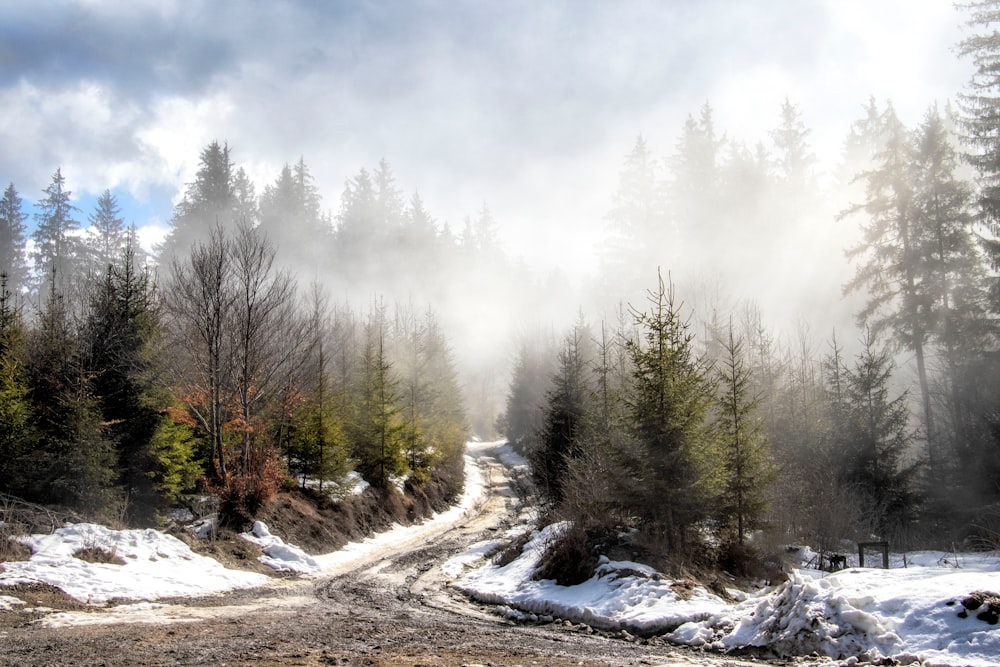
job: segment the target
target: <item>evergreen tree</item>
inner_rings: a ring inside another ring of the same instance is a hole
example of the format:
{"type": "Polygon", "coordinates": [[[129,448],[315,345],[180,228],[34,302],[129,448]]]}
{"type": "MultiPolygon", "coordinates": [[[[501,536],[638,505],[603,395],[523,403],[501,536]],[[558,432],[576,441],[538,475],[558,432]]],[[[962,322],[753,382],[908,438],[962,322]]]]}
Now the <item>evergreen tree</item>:
{"type": "Polygon", "coordinates": [[[863,230],[863,241],[848,252],[852,258],[863,258],[854,276],[844,289],[849,292],[867,287],[869,298],[867,305],[858,315],[859,324],[871,327],[875,335],[890,330],[902,346],[914,352],[926,433],[928,458],[931,468],[936,468],[941,457],[935,427],[926,357],[927,346],[932,327],[930,294],[920,275],[927,258],[922,252],[920,219],[916,204],[914,169],[915,151],[910,135],[890,107],[886,115],[886,144],[877,156],[876,168],[863,174],[866,185],[866,201],[845,211],[842,216],[863,211],[868,218],[863,230]]]}
{"type": "Polygon", "coordinates": [[[92,235],[88,242],[89,258],[91,262],[91,269],[97,276],[105,273],[111,265],[121,259],[121,253],[127,239],[128,233],[116,197],[107,189],[98,197],[94,212],[90,214],[89,221],[92,231],[92,235]]]}
{"type": "Polygon", "coordinates": [[[643,273],[658,264],[657,252],[664,247],[670,248],[675,241],[675,235],[668,233],[662,189],[659,184],[655,162],[644,139],[640,134],[621,171],[612,209],[604,218],[610,223],[607,243],[603,244],[602,273],[608,283],[605,287],[609,297],[620,293],[623,288],[628,294],[639,289],[643,273]]]}
{"type": "Polygon", "coordinates": [[[25,330],[20,314],[14,305],[12,296],[8,288],[5,274],[0,274],[0,489],[15,495],[24,495],[30,491],[30,472],[37,436],[34,427],[35,422],[29,397],[29,389],[25,372],[25,330]]]}
{"type": "Polygon", "coordinates": [[[509,391],[505,404],[505,409],[498,419],[497,430],[505,436],[515,451],[525,455],[536,447],[537,438],[542,429],[545,398],[555,371],[552,361],[555,357],[551,342],[539,336],[533,338],[525,336],[521,341],[516,354],[509,391]]]}
{"type": "Polygon", "coordinates": [[[31,338],[28,378],[29,395],[39,437],[37,448],[31,455],[31,482],[26,497],[36,502],[64,504],[89,513],[106,516],[120,500],[119,490],[115,486],[116,477],[114,444],[107,435],[83,356],[79,340],[72,328],[61,297],[50,284],[48,301],[39,316],[39,323],[31,338]]]}
{"type": "Polygon", "coordinates": [[[631,463],[630,473],[636,481],[638,494],[636,512],[648,534],[663,540],[668,553],[686,553],[691,546],[692,530],[696,523],[707,516],[714,491],[711,464],[714,455],[706,421],[713,394],[703,363],[694,356],[688,324],[682,318],[672,285],[668,288],[661,276],[657,289],[649,292],[649,311],[633,311],[639,335],[628,340],[627,345],[633,369],[633,392],[629,402],[633,433],[644,455],[631,463]]]}
{"type": "Polygon", "coordinates": [[[329,230],[325,229],[320,210],[321,200],[305,161],[301,158],[293,167],[285,164],[275,182],[265,186],[260,201],[260,228],[276,246],[279,262],[290,267],[318,267],[322,259],[329,250],[328,238],[329,230]]]}
{"type": "Polygon", "coordinates": [[[170,231],[158,251],[161,265],[169,265],[172,261],[180,259],[198,242],[207,241],[215,228],[230,230],[237,224],[238,195],[235,182],[234,167],[230,157],[230,150],[227,144],[220,145],[216,140],[201,151],[199,166],[194,181],[188,184],[183,198],[174,210],[170,231]]]}
{"type": "Polygon", "coordinates": [[[563,499],[565,482],[570,460],[579,457],[581,450],[580,440],[583,434],[585,420],[591,409],[593,392],[590,382],[590,331],[581,320],[573,329],[564,341],[558,360],[558,369],[553,378],[547,397],[543,426],[537,447],[531,453],[532,472],[536,485],[549,502],[556,506],[563,499]]]}
{"type": "Polygon", "coordinates": [[[425,415],[423,432],[431,447],[439,467],[443,467],[450,476],[454,494],[462,489],[465,445],[469,429],[462,393],[453,357],[445,336],[432,312],[428,311],[425,316],[422,331],[422,372],[427,384],[426,406],[423,410],[425,415]]]}
{"type": "Polygon", "coordinates": [[[354,455],[358,462],[358,470],[367,482],[376,487],[385,487],[392,478],[403,474],[406,470],[405,446],[402,435],[402,416],[398,407],[399,395],[398,383],[391,371],[391,365],[387,356],[384,312],[377,310],[370,314],[365,327],[359,382],[354,393],[355,403],[349,433],[354,455]]]}
{"type": "Polygon", "coordinates": [[[4,191],[3,196],[0,200],[0,270],[7,275],[7,288],[16,297],[28,284],[29,274],[25,251],[25,233],[28,214],[23,211],[23,203],[12,182],[4,191]]]}
{"type": "MultiPolygon", "coordinates": [[[[153,476],[157,468],[157,460],[151,448],[154,436],[161,428],[158,364],[154,357],[160,332],[160,313],[158,300],[150,273],[138,265],[131,245],[126,244],[119,256],[107,269],[103,280],[93,296],[85,330],[93,388],[109,438],[115,443],[117,454],[118,485],[124,490],[127,501],[127,520],[138,525],[148,525],[154,521],[160,501],[156,494],[153,476]]],[[[165,441],[161,440],[159,456],[164,457],[165,441]]]]}
{"type": "MultiPolygon", "coordinates": [[[[991,227],[995,238],[1000,230],[1000,134],[998,130],[1000,123],[996,110],[1000,104],[1000,33],[997,29],[1000,24],[1000,4],[995,0],[972,0],[964,6],[969,14],[968,24],[974,32],[959,44],[959,55],[972,58],[975,70],[966,93],[960,96],[963,117],[961,122],[970,151],[966,157],[979,174],[979,207],[982,220],[991,227]]],[[[986,246],[993,262],[1000,251],[1000,242],[991,239],[986,246]]]]}
{"type": "Polygon", "coordinates": [[[786,98],[781,107],[781,121],[778,127],[770,133],[776,150],[776,162],[780,177],[792,191],[800,191],[806,188],[813,176],[811,170],[816,161],[816,157],[809,148],[808,139],[810,132],[803,123],[799,109],[786,98]]]}
{"type": "Polygon", "coordinates": [[[957,177],[958,157],[950,138],[945,120],[935,106],[930,109],[918,131],[914,178],[916,185],[915,208],[919,226],[920,259],[919,276],[929,303],[931,328],[928,337],[943,354],[944,367],[940,384],[944,399],[940,422],[942,445],[949,453],[941,463],[960,463],[963,476],[974,469],[986,438],[974,396],[978,390],[968,385],[969,365],[978,365],[992,342],[993,328],[989,321],[985,270],[972,227],[972,191],[968,184],[957,177]]]}
{"type": "Polygon", "coordinates": [[[913,466],[904,466],[904,457],[912,437],[908,427],[909,412],[905,394],[890,399],[890,381],[894,366],[891,355],[885,347],[879,348],[876,336],[868,329],[862,341],[863,347],[857,358],[853,369],[847,369],[844,378],[844,420],[839,426],[843,431],[843,442],[850,447],[845,458],[845,485],[853,489],[857,497],[864,505],[864,515],[870,517],[880,535],[885,536],[892,530],[903,530],[915,515],[917,500],[912,488],[913,466]]]}
{"type": "Polygon", "coordinates": [[[70,289],[76,279],[76,272],[79,255],[79,243],[76,237],[71,234],[79,228],[79,222],[72,217],[79,210],[71,204],[71,192],[65,189],[65,179],[60,169],[56,169],[49,186],[44,191],[47,196],[35,204],[38,211],[35,215],[36,229],[32,236],[35,243],[34,258],[36,270],[42,281],[42,287],[38,292],[45,295],[53,283],[60,294],[71,295],[70,289]]]}
{"type": "Polygon", "coordinates": [[[290,456],[295,460],[297,469],[304,481],[308,478],[318,481],[320,491],[325,481],[338,479],[346,472],[348,460],[344,419],[344,398],[335,388],[331,380],[331,350],[328,341],[331,333],[329,305],[327,298],[318,285],[314,285],[310,297],[311,312],[308,321],[309,346],[304,350],[306,358],[302,381],[304,394],[295,412],[290,456]]]}
{"type": "Polygon", "coordinates": [[[689,115],[684,125],[673,156],[670,162],[671,176],[667,186],[667,197],[672,224],[677,228],[677,243],[680,247],[675,252],[675,256],[682,256],[686,248],[710,247],[719,237],[722,232],[722,218],[719,204],[723,197],[720,175],[720,151],[724,143],[716,133],[713,110],[707,102],[702,108],[697,119],[689,115]]]}
{"type": "Polygon", "coordinates": [[[731,322],[721,364],[718,368],[716,381],[720,391],[716,399],[717,424],[722,458],[723,487],[720,507],[722,519],[729,528],[734,542],[743,547],[748,532],[757,526],[765,510],[768,485],[773,477],[767,440],[756,412],[761,398],[751,393],[751,375],[744,356],[743,340],[735,337],[731,322]]]}

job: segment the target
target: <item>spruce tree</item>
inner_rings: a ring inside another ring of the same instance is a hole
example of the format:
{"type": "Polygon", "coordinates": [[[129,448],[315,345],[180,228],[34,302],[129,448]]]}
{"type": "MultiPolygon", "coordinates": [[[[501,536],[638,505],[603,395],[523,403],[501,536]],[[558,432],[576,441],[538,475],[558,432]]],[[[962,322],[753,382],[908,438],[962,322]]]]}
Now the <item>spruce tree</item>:
{"type": "Polygon", "coordinates": [[[150,448],[154,435],[161,426],[160,410],[165,399],[157,388],[161,382],[159,365],[154,355],[160,338],[160,307],[150,272],[137,264],[134,249],[126,242],[115,261],[106,268],[104,276],[93,296],[84,332],[89,350],[88,364],[93,378],[92,385],[110,438],[115,443],[118,461],[119,483],[128,500],[126,520],[146,526],[153,522],[161,501],[156,495],[153,476],[158,465],[150,448]]]}
{"type": "Polygon", "coordinates": [[[6,285],[11,294],[16,297],[28,284],[29,273],[25,251],[25,236],[28,214],[23,211],[23,203],[13,183],[10,183],[0,199],[0,272],[5,273],[7,280],[6,285]]]}
{"type": "Polygon", "coordinates": [[[387,355],[386,343],[387,337],[384,313],[379,308],[370,314],[366,324],[358,383],[354,391],[354,401],[353,412],[348,431],[354,456],[358,462],[358,470],[367,482],[376,487],[386,487],[391,479],[403,474],[407,468],[402,428],[403,420],[399,407],[399,387],[387,355]]]}
{"type": "Polygon", "coordinates": [[[238,194],[236,190],[234,169],[229,146],[214,141],[201,151],[199,166],[193,182],[187,184],[183,199],[175,207],[171,223],[171,229],[158,250],[160,265],[169,266],[172,261],[182,260],[197,243],[208,242],[214,229],[231,230],[237,224],[238,194]]]}
{"type": "Polygon", "coordinates": [[[773,478],[773,469],[769,453],[769,445],[757,412],[761,397],[752,393],[751,375],[745,359],[744,342],[734,334],[731,322],[724,347],[724,354],[716,372],[716,381],[719,391],[716,400],[716,416],[723,475],[720,509],[720,515],[736,544],[743,546],[748,533],[757,526],[765,511],[769,484],[773,478]]]}
{"type": "Polygon", "coordinates": [[[627,346],[633,370],[633,385],[629,403],[632,432],[642,451],[642,457],[632,461],[630,471],[636,483],[638,496],[635,510],[645,530],[655,538],[662,539],[668,553],[685,554],[693,545],[693,527],[710,513],[715,492],[712,465],[715,455],[706,422],[714,391],[703,362],[694,356],[692,345],[693,337],[676,301],[673,285],[668,286],[660,276],[657,288],[648,294],[649,310],[633,312],[639,336],[628,339],[627,346]]]}
{"type": "Polygon", "coordinates": [[[893,398],[889,393],[894,364],[889,349],[879,345],[876,335],[869,329],[862,340],[862,351],[858,354],[853,368],[846,370],[844,400],[843,442],[850,448],[845,453],[845,485],[851,489],[863,508],[863,515],[870,517],[877,533],[886,538],[894,531],[901,531],[915,518],[918,500],[912,486],[915,466],[905,463],[905,455],[913,436],[908,426],[909,412],[905,392],[893,398]]]}
{"type": "Polygon", "coordinates": [[[549,502],[555,505],[563,500],[565,480],[571,459],[578,458],[580,454],[585,421],[591,409],[593,398],[590,374],[590,332],[583,322],[579,322],[566,337],[558,358],[558,369],[553,378],[547,397],[543,426],[537,446],[531,453],[532,472],[536,485],[549,502]]]}
{"type": "Polygon", "coordinates": [[[99,276],[105,273],[112,264],[120,260],[128,235],[127,229],[115,196],[107,188],[97,199],[95,210],[89,215],[89,222],[92,229],[92,236],[88,243],[89,257],[91,263],[90,267],[95,275],[99,276]]]}
{"type": "Polygon", "coordinates": [[[77,280],[77,271],[80,254],[79,241],[72,233],[78,229],[79,223],[73,216],[78,210],[71,202],[71,192],[67,190],[61,169],[57,169],[49,186],[44,190],[46,197],[36,203],[38,211],[35,215],[36,229],[32,236],[35,243],[34,258],[36,272],[41,276],[42,284],[38,294],[47,295],[53,283],[58,293],[71,297],[76,293],[71,288],[77,280]]]}

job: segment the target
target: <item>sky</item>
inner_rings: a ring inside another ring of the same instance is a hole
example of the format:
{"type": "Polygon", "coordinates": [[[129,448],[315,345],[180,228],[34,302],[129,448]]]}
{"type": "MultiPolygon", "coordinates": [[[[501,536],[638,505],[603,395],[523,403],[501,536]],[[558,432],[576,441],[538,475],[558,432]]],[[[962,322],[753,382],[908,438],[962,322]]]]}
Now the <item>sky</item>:
{"type": "Polygon", "coordinates": [[[458,231],[464,218],[489,203],[509,253],[539,267],[557,266],[576,276],[593,266],[624,157],[641,132],[656,155],[668,158],[686,116],[710,102],[721,130],[751,145],[766,139],[786,98],[799,107],[822,166],[832,167],[850,125],[870,96],[892,100],[903,121],[915,125],[929,104],[953,98],[967,83],[972,69],[953,52],[965,17],[947,0],[564,0],[325,2],[309,1],[53,0],[6,0],[0,7],[0,182],[13,182],[26,203],[37,201],[59,167],[86,220],[97,194],[110,187],[127,215],[152,241],[169,221],[173,206],[196,171],[200,149],[213,140],[228,142],[235,163],[248,171],[259,192],[276,178],[283,163],[305,158],[328,208],[335,213],[345,179],[385,158],[407,195],[418,190],[432,215],[458,231]]]}

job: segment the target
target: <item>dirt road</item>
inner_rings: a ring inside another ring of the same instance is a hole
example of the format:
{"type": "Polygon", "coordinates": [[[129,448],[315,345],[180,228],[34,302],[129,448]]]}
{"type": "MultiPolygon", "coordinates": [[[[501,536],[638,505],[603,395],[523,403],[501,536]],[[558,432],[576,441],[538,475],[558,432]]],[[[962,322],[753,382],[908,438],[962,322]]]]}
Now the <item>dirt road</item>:
{"type": "Polygon", "coordinates": [[[438,528],[406,545],[395,545],[314,578],[278,580],[268,587],[233,592],[220,596],[49,614],[21,622],[8,620],[0,630],[0,665],[374,665],[378,666],[537,665],[747,665],[657,643],[634,643],[566,623],[535,626],[514,625],[451,590],[440,565],[475,542],[490,538],[517,519],[521,504],[506,468],[498,463],[489,448],[472,452],[486,482],[482,502],[461,520],[438,528]]]}

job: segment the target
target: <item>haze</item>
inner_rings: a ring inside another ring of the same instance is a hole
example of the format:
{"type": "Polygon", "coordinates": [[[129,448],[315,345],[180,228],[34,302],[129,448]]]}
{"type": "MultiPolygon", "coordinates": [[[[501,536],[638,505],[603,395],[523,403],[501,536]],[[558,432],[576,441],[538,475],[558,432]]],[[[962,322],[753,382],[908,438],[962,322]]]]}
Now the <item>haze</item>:
{"type": "MultiPolygon", "coordinates": [[[[970,66],[953,54],[964,17],[947,2],[784,1],[776,2],[388,2],[366,3],[107,2],[84,0],[52,3],[7,2],[0,9],[0,178],[15,183],[27,203],[35,201],[60,166],[85,220],[98,193],[110,187],[149,245],[161,237],[207,143],[223,140],[260,190],[277,178],[283,164],[305,159],[327,210],[336,214],[346,179],[387,159],[405,196],[417,191],[436,220],[458,234],[465,218],[489,204],[504,251],[529,265],[542,280],[557,268],[576,286],[595,274],[624,159],[641,133],[655,159],[665,162],[673,152],[685,118],[710,103],[718,132],[750,147],[767,141],[786,99],[799,109],[822,182],[833,183],[845,135],[871,96],[892,102],[904,123],[915,126],[929,103],[952,98],[969,79],[970,66]]],[[[783,324],[804,316],[818,332],[850,316],[839,290],[849,271],[842,252],[853,236],[849,224],[838,227],[828,212],[804,211],[798,234],[731,251],[687,248],[671,271],[676,280],[737,299],[752,298],[783,324]],[[776,256],[790,261],[753,263],[754,258],[776,256]],[[724,268],[754,264],[739,273],[724,268]]],[[[479,323],[493,332],[488,345],[509,335],[496,329],[524,325],[501,316],[479,323]]],[[[574,313],[581,303],[561,303],[560,311],[574,313]]]]}

